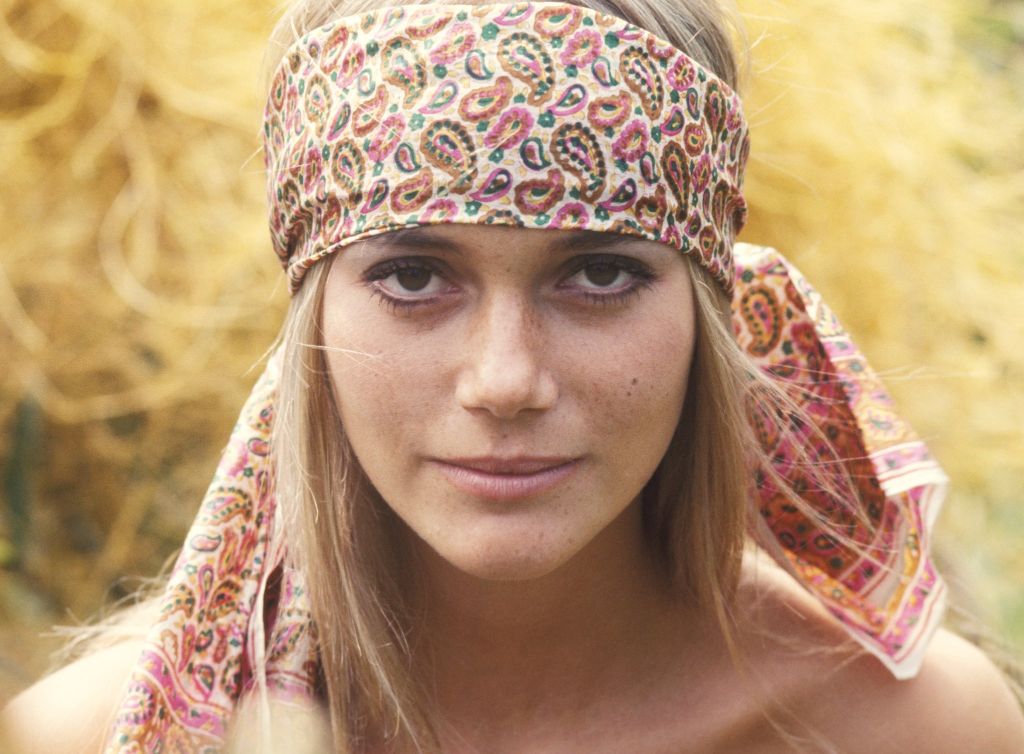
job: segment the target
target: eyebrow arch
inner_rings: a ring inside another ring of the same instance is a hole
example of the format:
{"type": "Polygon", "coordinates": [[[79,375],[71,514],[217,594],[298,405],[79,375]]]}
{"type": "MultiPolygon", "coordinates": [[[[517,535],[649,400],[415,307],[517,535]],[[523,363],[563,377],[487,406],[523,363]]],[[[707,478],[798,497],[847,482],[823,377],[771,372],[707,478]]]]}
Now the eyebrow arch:
{"type": "MultiPolygon", "coordinates": [[[[445,251],[457,255],[466,254],[466,249],[452,239],[443,237],[431,231],[431,226],[415,226],[385,233],[358,241],[366,252],[383,251],[399,248],[406,250],[433,251],[445,251]]],[[[547,253],[562,252],[579,252],[618,248],[640,242],[649,242],[648,238],[622,233],[587,230],[575,230],[564,235],[559,234],[550,241],[545,249],[547,253]]]]}

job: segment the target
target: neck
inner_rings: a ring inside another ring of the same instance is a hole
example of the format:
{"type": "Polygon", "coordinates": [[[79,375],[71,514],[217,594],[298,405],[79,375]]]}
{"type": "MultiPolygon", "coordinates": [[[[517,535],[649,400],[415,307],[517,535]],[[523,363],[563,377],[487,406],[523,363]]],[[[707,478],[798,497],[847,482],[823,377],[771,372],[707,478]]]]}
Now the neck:
{"type": "Polygon", "coordinates": [[[428,649],[431,682],[442,716],[456,725],[461,720],[518,720],[539,715],[564,715],[591,708],[605,690],[632,683],[652,669],[646,667],[658,653],[651,647],[680,644],[680,624],[692,623],[695,638],[699,630],[695,615],[679,620],[689,610],[671,593],[644,540],[639,500],[566,563],[543,577],[521,581],[494,581],[477,578],[458,570],[432,552],[423,553],[422,619],[417,626],[413,644],[428,649]]]}

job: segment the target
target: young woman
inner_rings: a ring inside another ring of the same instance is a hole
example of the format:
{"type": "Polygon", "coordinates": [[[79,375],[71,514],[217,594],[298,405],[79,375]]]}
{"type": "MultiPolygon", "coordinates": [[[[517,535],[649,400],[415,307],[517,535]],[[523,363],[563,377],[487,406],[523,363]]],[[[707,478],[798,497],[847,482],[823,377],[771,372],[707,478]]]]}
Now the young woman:
{"type": "Polygon", "coordinates": [[[746,217],[740,188],[749,146],[725,19],[716,4],[694,0],[679,6],[639,0],[611,4],[519,3],[413,6],[300,3],[282,24],[265,125],[272,237],[294,293],[280,343],[245,408],[144,639],[98,652],[44,680],[7,709],[12,736],[33,751],[294,750],[320,717],[330,722],[309,746],[346,752],[1019,751],[1024,747],[1024,719],[997,671],[975,648],[938,628],[945,592],[928,556],[929,533],[946,480],[923,446],[891,411],[883,390],[818,295],[776,251],[733,242],[746,217]]]}

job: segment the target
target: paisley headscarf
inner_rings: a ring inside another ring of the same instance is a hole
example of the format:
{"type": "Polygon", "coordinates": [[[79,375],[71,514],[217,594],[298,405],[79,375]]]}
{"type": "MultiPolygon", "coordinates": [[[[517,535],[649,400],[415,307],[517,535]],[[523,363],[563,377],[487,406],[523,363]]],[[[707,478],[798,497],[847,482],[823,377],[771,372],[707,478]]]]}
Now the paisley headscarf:
{"type": "MultiPolygon", "coordinates": [[[[760,514],[788,567],[856,640],[901,679],[915,675],[943,611],[946,591],[929,557],[930,531],[945,493],[946,476],[898,414],[880,382],[825,303],[795,268],[774,249],[733,242],[747,212],[740,188],[750,142],[739,99],[726,83],[669,43],[615,16],[566,3],[513,3],[387,7],[333,21],[303,36],[288,50],[273,80],[264,120],[271,236],[294,293],[310,266],[356,240],[410,226],[445,223],[481,223],[545,229],[586,229],[644,237],[692,255],[731,296],[735,339],[764,371],[800,383],[803,408],[818,425],[787,436],[752,417],[760,441],[781,475],[799,487],[796,443],[819,453],[818,438],[827,437],[834,449],[856,486],[857,499],[843,511],[810,486],[804,498],[861,546],[849,548],[791,505],[769,480],[758,486],[760,514]]],[[[115,721],[106,751],[211,751],[221,747],[239,700],[255,688],[297,702],[314,698],[318,676],[316,634],[301,574],[288,566],[275,503],[269,446],[280,360],[275,354],[247,400],[167,586],[160,616],[150,631],[115,721]]]]}

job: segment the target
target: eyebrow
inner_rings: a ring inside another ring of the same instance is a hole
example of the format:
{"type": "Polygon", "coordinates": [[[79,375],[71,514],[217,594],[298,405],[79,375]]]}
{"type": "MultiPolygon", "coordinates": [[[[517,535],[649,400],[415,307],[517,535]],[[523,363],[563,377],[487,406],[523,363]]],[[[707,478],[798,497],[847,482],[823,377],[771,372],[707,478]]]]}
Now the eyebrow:
{"type": "MultiPolygon", "coordinates": [[[[455,240],[430,231],[431,226],[415,226],[385,233],[358,241],[365,251],[370,252],[390,250],[395,248],[424,251],[445,251],[458,255],[466,254],[466,249],[455,240]]],[[[545,249],[546,253],[592,251],[613,248],[617,248],[642,242],[650,242],[647,238],[624,233],[587,230],[575,230],[565,235],[559,234],[550,241],[545,249]]]]}

